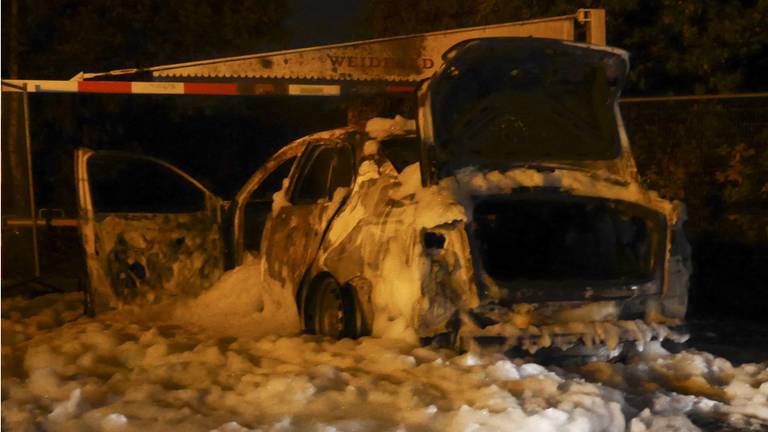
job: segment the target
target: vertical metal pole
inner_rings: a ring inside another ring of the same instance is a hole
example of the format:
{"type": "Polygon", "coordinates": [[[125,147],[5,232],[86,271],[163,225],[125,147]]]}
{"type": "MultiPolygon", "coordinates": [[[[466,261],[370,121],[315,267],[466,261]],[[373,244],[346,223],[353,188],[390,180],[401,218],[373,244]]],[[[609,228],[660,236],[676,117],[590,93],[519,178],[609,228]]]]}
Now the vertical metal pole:
{"type": "Polygon", "coordinates": [[[605,9],[579,9],[577,13],[577,18],[580,23],[586,25],[586,42],[591,44],[600,45],[606,45],[607,42],[606,38],[605,13],[605,9]]]}
{"type": "Polygon", "coordinates": [[[32,236],[35,276],[40,278],[40,264],[38,247],[37,216],[35,201],[31,144],[29,124],[29,103],[28,99],[27,84],[24,85],[23,99],[25,138],[27,166],[27,170],[30,210],[32,222],[32,236]]]}

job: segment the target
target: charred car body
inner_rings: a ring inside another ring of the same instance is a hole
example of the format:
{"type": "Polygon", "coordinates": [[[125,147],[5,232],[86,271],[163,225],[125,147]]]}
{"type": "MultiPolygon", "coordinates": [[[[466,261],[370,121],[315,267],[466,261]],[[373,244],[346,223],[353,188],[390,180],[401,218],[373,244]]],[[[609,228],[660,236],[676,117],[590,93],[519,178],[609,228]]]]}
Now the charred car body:
{"type": "Polygon", "coordinates": [[[616,348],[622,340],[642,341],[669,335],[664,323],[679,323],[686,313],[689,266],[688,246],[682,231],[684,208],[641,187],[616,102],[628,69],[627,53],[615,49],[542,39],[498,38],[470,40],[446,52],[444,67],[420,87],[418,124],[401,118],[371,120],[365,130],[347,128],[311,135],[286,146],[256,173],[227,207],[194,180],[162,162],[127,155],[81,150],[77,160],[83,236],[88,255],[91,289],[97,309],[139,300],[199,291],[217,279],[225,268],[241,265],[246,254],[258,256],[265,278],[293,293],[304,330],[336,337],[372,334],[466,345],[481,343],[536,350],[548,346],[616,348]],[[163,181],[180,186],[162,188],[149,198],[165,203],[161,208],[145,208],[141,198],[130,204],[114,201],[112,187],[125,180],[111,168],[108,176],[102,166],[151,164],[151,169],[134,166],[124,172],[135,180],[143,172],[164,171],[149,176],[151,185],[163,181]]]}

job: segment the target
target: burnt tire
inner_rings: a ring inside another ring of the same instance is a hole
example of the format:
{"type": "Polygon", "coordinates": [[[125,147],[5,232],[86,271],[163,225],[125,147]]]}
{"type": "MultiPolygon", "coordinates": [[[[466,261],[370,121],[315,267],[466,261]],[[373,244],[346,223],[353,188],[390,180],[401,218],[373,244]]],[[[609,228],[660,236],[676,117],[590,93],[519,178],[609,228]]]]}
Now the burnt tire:
{"type": "Polygon", "coordinates": [[[354,292],[350,287],[340,285],[332,276],[323,276],[314,283],[302,311],[302,315],[305,331],[309,333],[327,336],[335,339],[348,338],[358,338],[364,334],[362,323],[362,315],[354,292]]]}

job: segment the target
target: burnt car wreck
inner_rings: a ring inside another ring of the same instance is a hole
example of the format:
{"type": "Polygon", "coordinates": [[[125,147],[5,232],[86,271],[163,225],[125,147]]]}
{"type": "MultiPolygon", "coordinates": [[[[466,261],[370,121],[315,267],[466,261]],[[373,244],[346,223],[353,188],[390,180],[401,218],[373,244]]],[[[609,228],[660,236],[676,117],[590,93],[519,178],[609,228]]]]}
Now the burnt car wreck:
{"type": "Polygon", "coordinates": [[[616,351],[623,341],[641,342],[672,335],[666,324],[680,324],[687,309],[689,250],[682,228],[684,207],[663,199],[640,184],[617,102],[628,68],[627,54],[617,49],[535,38],[489,38],[463,42],[445,53],[445,65],[420,87],[417,123],[403,118],[370,120],[364,131],[349,127],[311,135],[286,146],[258,170],[231,202],[223,203],[190,177],[160,161],[126,155],[81,150],[77,159],[82,231],[88,259],[92,299],[97,310],[200,292],[226,270],[243,264],[245,255],[255,255],[265,277],[253,284],[274,283],[292,292],[304,331],[336,337],[383,336],[460,346],[493,345],[497,349],[521,348],[532,352],[549,347],[616,351]],[[129,177],[132,181],[147,172],[149,189],[161,181],[178,185],[159,187],[152,199],[164,204],[153,208],[139,198],[131,202],[110,188],[129,177]],[[126,171],[125,178],[100,166],[142,164],[126,171]]]}

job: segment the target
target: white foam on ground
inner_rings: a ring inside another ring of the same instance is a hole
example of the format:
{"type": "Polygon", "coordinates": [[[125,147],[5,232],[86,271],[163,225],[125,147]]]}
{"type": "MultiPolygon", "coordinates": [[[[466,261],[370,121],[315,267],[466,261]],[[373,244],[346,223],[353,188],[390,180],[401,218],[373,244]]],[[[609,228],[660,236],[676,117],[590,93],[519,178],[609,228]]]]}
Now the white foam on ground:
{"type": "MultiPolygon", "coordinates": [[[[222,322],[202,319],[191,326],[158,319],[158,314],[121,311],[64,323],[80,314],[76,295],[53,295],[31,301],[3,299],[2,380],[3,429],[12,430],[113,431],[247,431],[337,430],[502,431],[631,431],[698,430],[692,420],[755,430],[768,427],[768,363],[737,366],[713,355],[689,350],[673,355],[656,346],[626,363],[594,363],[568,371],[486,353],[457,354],[451,351],[423,348],[401,341],[370,338],[336,341],[313,337],[220,337],[211,335],[222,322]]],[[[233,324],[241,321],[257,301],[242,294],[242,307],[235,301],[209,313],[216,314],[230,307],[233,324]]],[[[215,287],[201,304],[214,307],[215,287]]],[[[262,297],[265,311],[272,300],[262,297]]],[[[227,275],[233,280],[245,275],[227,275]]]]}
{"type": "Polygon", "coordinates": [[[259,258],[246,254],[244,261],[240,266],[228,272],[209,289],[198,297],[175,306],[172,315],[175,322],[200,327],[221,336],[240,336],[259,337],[267,335],[284,335],[297,334],[300,330],[298,314],[292,293],[276,282],[269,279],[268,272],[263,270],[264,262],[259,258]]]}

